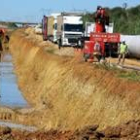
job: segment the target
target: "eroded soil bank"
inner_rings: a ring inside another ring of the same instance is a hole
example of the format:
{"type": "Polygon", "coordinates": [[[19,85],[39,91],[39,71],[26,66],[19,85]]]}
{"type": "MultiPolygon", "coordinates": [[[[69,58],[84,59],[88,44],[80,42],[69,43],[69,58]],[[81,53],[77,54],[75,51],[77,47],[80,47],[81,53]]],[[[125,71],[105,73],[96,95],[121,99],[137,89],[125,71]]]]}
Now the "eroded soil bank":
{"type": "MultiPolygon", "coordinates": [[[[33,107],[40,111],[32,113],[30,117],[27,117],[26,121],[31,124],[34,124],[38,126],[46,129],[71,130],[82,129],[83,127],[95,124],[98,124],[100,129],[106,128],[108,126],[115,126],[121,123],[126,122],[130,120],[138,120],[140,117],[140,83],[136,81],[132,81],[125,78],[119,78],[117,70],[113,70],[107,69],[91,64],[85,63],[79,55],[74,57],[60,56],[55,54],[56,49],[51,43],[38,40],[32,36],[32,37],[23,30],[19,30],[12,34],[10,42],[10,50],[12,54],[16,72],[18,79],[19,86],[25,97],[33,107]]],[[[120,72],[125,73],[124,70],[120,72]]]]}

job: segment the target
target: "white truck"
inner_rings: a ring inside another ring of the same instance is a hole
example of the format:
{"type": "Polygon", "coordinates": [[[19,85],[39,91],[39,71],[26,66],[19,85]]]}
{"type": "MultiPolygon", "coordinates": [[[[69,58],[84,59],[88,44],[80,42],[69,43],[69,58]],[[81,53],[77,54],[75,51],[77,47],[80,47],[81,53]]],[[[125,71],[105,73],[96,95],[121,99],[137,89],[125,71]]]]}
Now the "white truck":
{"type": "Polygon", "coordinates": [[[82,15],[78,13],[67,13],[63,12],[63,13],[60,14],[62,15],[57,16],[57,34],[56,32],[57,38],[57,42],[59,46],[59,47],[64,46],[80,46],[81,44],[80,40],[83,35],[83,26],[82,15]]]}
{"type": "Polygon", "coordinates": [[[61,13],[52,13],[51,16],[53,19],[53,27],[52,38],[52,42],[57,43],[57,33],[56,35],[57,31],[57,16],[61,15],[59,14],[61,13]]]}
{"type": "Polygon", "coordinates": [[[56,34],[57,30],[57,16],[61,14],[59,13],[54,13],[49,16],[45,16],[44,14],[42,21],[42,25],[43,35],[43,40],[49,40],[55,43],[57,42],[56,34]]]}

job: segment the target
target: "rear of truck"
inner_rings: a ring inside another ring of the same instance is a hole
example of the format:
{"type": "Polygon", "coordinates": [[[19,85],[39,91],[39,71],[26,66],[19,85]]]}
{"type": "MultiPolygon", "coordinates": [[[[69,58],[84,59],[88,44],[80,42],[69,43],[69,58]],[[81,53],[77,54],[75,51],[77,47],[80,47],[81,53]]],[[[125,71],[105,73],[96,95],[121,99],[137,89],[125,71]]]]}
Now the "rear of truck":
{"type": "Polygon", "coordinates": [[[48,19],[47,31],[48,33],[48,39],[53,42],[54,34],[54,17],[53,16],[49,16],[48,19]]]}

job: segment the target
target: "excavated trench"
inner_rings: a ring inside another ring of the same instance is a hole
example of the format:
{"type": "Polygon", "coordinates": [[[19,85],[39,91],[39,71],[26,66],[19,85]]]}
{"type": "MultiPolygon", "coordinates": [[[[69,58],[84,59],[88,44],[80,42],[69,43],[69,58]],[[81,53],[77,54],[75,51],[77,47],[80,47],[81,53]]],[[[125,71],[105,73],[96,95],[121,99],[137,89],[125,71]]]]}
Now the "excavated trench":
{"type": "Polygon", "coordinates": [[[0,84],[1,82],[0,87],[0,97],[1,95],[0,101],[0,105],[2,106],[6,106],[14,108],[17,107],[27,107],[29,106],[23,97],[19,89],[18,88],[16,77],[13,70],[14,69],[13,67],[11,55],[9,53],[5,53],[3,56],[2,62],[0,62],[0,84]]]}
{"type": "Polygon", "coordinates": [[[18,129],[29,131],[36,131],[37,129],[37,128],[32,126],[24,125],[25,121],[20,121],[18,120],[23,119],[23,114],[22,114],[19,112],[23,109],[27,109],[27,111],[30,107],[28,103],[27,103],[18,87],[17,83],[17,79],[15,74],[14,73],[14,68],[12,62],[12,58],[10,54],[11,53],[6,52],[1,56],[3,56],[0,63],[0,128],[5,126],[13,128],[18,129]]]}
{"type": "Polygon", "coordinates": [[[115,126],[121,123],[126,122],[130,120],[140,119],[140,83],[136,81],[132,81],[125,78],[121,78],[117,76],[117,70],[109,70],[105,68],[83,62],[80,58],[80,56],[70,57],[55,55],[55,49],[50,51],[50,47],[53,47],[47,43],[42,46],[40,41],[37,42],[33,37],[31,38],[22,30],[18,30],[11,36],[10,45],[10,50],[12,54],[16,73],[18,77],[18,83],[20,88],[26,99],[30,104],[36,108],[41,109],[39,114],[35,113],[32,115],[32,119],[37,125],[47,129],[69,130],[73,130],[82,128],[86,126],[94,124],[98,124],[100,129],[106,128],[108,126],[115,126]]]}

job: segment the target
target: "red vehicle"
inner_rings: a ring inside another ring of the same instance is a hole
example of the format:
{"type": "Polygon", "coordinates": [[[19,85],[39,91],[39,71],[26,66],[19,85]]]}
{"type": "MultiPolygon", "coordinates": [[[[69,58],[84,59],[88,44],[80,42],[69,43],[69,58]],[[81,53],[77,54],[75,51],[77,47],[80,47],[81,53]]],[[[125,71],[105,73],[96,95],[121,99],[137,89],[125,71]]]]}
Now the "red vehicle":
{"type": "Polygon", "coordinates": [[[97,41],[100,45],[100,54],[102,58],[106,58],[104,57],[111,54],[117,54],[118,43],[120,42],[120,34],[118,33],[106,33],[105,25],[109,25],[109,17],[106,12],[105,9],[104,9],[99,6],[97,9],[95,16],[95,28],[94,32],[92,32],[91,31],[89,40],[84,42],[84,49],[83,49],[85,61],[89,60],[87,59],[92,59],[92,60],[94,59],[94,55],[93,55],[95,51],[95,50],[94,46],[97,41]]]}

